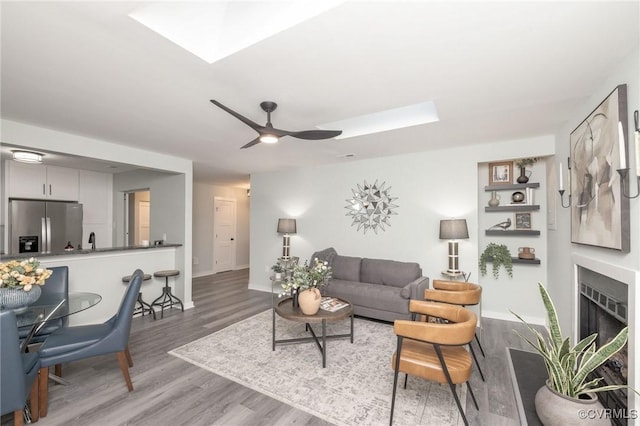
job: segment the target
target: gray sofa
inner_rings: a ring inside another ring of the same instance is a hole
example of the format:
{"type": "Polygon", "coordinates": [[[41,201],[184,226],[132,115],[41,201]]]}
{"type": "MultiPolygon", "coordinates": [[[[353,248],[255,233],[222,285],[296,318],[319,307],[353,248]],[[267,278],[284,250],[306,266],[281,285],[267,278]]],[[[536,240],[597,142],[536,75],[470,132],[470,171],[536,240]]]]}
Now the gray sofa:
{"type": "Polygon", "coordinates": [[[353,304],[355,315],[387,321],[393,321],[397,319],[410,319],[409,306],[409,299],[424,299],[424,292],[428,287],[429,279],[422,276],[422,271],[418,263],[344,256],[338,255],[334,248],[329,248],[312,254],[311,260],[317,258],[323,261],[327,261],[332,268],[332,277],[324,288],[323,295],[345,299],[353,304]]]}

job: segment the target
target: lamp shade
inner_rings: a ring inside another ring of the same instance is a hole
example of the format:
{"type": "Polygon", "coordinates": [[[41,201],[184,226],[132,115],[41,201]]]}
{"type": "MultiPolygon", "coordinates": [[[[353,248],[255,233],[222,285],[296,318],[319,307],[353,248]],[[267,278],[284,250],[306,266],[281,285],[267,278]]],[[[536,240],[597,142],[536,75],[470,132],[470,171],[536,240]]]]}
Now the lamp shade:
{"type": "Polygon", "coordinates": [[[440,220],[440,227],[439,238],[442,239],[452,240],[455,239],[465,239],[469,238],[467,224],[465,219],[451,219],[447,220],[440,220]]]}
{"type": "Polygon", "coordinates": [[[296,232],[296,219],[286,218],[280,218],[279,220],[278,218],[278,223],[277,232],[281,234],[295,234],[296,232]]]}

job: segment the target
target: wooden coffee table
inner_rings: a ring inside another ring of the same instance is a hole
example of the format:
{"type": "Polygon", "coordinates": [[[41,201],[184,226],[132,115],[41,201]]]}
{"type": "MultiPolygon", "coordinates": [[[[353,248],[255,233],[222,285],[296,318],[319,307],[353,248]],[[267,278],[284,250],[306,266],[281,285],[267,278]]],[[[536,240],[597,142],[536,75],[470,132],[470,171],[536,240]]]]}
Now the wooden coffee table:
{"type": "Polygon", "coordinates": [[[289,344],[309,342],[315,341],[322,355],[322,368],[326,367],[327,346],[326,341],[330,339],[347,338],[348,336],[353,344],[354,321],[353,316],[353,305],[346,300],[340,299],[349,305],[334,312],[326,311],[321,309],[314,315],[306,315],[301,311],[299,307],[293,307],[292,302],[292,298],[287,298],[277,303],[273,308],[272,329],[272,350],[275,350],[276,344],[289,344]],[[306,337],[276,340],[276,314],[282,318],[295,322],[304,323],[306,329],[312,336],[306,337]],[[327,322],[334,322],[343,320],[350,317],[350,333],[346,334],[326,335],[326,326],[327,322]],[[311,324],[317,324],[320,323],[322,328],[321,336],[317,336],[311,324]]]}

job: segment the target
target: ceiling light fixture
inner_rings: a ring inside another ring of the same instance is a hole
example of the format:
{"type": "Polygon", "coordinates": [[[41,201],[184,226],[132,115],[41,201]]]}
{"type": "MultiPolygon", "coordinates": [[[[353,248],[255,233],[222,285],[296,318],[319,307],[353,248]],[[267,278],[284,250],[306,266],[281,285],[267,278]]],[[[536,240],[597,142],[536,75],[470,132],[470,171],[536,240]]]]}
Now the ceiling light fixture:
{"type": "Polygon", "coordinates": [[[12,150],[13,155],[13,159],[20,162],[36,164],[41,164],[43,160],[42,161],[44,155],[36,152],[26,151],[12,150]]]}
{"type": "Polygon", "coordinates": [[[259,138],[262,143],[272,144],[277,143],[279,139],[278,138],[277,136],[270,134],[262,134],[259,138]]]}
{"type": "Polygon", "coordinates": [[[439,119],[434,102],[429,101],[420,103],[377,112],[347,119],[319,125],[318,128],[323,129],[328,129],[337,128],[342,129],[342,134],[334,139],[342,139],[374,133],[414,126],[439,121],[439,119]]]}

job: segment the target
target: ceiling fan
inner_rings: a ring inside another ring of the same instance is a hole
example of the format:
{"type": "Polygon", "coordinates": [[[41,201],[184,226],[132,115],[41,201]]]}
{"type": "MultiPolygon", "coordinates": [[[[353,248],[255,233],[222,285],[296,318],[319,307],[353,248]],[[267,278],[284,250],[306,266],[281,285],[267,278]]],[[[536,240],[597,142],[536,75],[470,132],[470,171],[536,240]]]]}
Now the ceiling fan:
{"type": "Polygon", "coordinates": [[[210,102],[232,115],[256,131],[260,136],[241,147],[241,149],[248,148],[259,143],[274,143],[278,142],[279,138],[285,136],[291,136],[298,139],[315,140],[327,139],[335,137],[341,134],[342,130],[317,130],[295,131],[290,131],[274,128],[271,122],[270,115],[277,107],[276,102],[266,101],[261,103],[260,106],[267,114],[267,122],[265,126],[260,125],[232,110],[215,100],[210,100],[210,102]]]}

